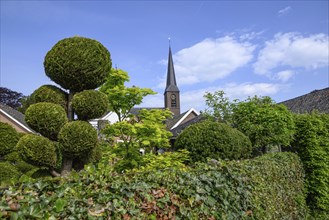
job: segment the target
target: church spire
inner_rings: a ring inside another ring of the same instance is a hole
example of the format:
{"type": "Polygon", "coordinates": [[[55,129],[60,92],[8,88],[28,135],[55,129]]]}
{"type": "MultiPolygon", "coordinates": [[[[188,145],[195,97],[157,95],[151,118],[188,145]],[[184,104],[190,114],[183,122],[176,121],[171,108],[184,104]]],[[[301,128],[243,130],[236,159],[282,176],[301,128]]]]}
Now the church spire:
{"type": "Polygon", "coordinates": [[[169,43],[169,53],[168,60],[167,79],[166,88],[164,94],[164,96],[165,108],[169,109],[174,115],[179,115],[180,113],[180,98],[179,94],[180,92],[177,86],[173,62],[171,49],[170,42],[169,43]]]}
{"type": "Polygon", "coordinates": [[[175,74],[173,61],[172,56],[171,47],[169,44],[169,50],[168,63],[167,76],[167,80],[165,92],[169,92],[178,91],[179,93],[179,90],[177,86],[175,74]]]}

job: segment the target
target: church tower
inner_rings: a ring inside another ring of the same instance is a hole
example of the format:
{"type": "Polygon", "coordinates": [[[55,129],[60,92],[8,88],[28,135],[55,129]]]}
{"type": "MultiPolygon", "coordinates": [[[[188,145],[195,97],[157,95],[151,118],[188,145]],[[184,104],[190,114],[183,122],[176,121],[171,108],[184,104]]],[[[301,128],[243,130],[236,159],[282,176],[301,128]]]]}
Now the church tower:
{"type": "Polygon", "coordinates": [[[171,47],[169,46],[168,66],[167,73],[167,79],[166,88],[164,94],[164,96],[165,108],[169,109],[174,115],[179,115],[180,113],[180,98],[179,94],[180,92],[177,86],[175,74],[173,61],[172,56],[171,47]]]}

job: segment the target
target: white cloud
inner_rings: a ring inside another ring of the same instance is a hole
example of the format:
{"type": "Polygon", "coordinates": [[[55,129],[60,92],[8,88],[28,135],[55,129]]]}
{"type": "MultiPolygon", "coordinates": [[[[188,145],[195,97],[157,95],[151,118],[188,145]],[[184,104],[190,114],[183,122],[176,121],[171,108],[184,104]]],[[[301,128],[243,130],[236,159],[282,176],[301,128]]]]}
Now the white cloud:
{"type": "Polygon", "coordinates": [[[283,70],[285,71],[281,71],[276,74],[276,78],[281,81],[284,82],[288,81],[295,73],[294,71],[290,70],[283,70]]]}
{"type": "Polygon", "coordinates": [[[192,91],[185,92],[181,94],[181,104],[186,110],[193,107],[199,110],[205,110],[205,100],[203,96],[207,92],[213,93],[219,90],[223,90],[227,96],[231,100],[238,99],[243,100],[250,96],[256,96],[254,95],[263,96],[269,96],[273,95],[277,93],[282,89],[284,85],[280,84],[260,83],[255,83],[248,82],[244,83],[230,83],[225,85],[221,87],[210,87],[192,91]]]}
{"type": "MultiPolygon", "coordinates": [[[[255,46],[246,42],[240,42],[229,36],[215,39],[208,38],[188,48],[183,49],[173,55],[176,77],[179,85],[194,84],[202,82],[211,82],[225,77],[229,75],[237,69],[246,65],[253,57],[253,53],[255,46]]],[[[160,85],[163,86],[163,81],[160,85]]]]}
{"type": "Polygon", "coordinates": [[[292,8],[289,6],[286,7],[278,11],[278,16],[282,16],[288,14],[291,10],[292,8]]]}
{"type": "Polygon", "coordinates": [[[273,40],[267,41],[265,47],[259,52],[258,57],[256,62],[253,66],[256,73],[258,74],[271,76],[272,75],[271,71],[278,67],[286,66],[294,68],[316,69],[323,67],[328,66],[329,58],[329,39],[328,35],[322,34],[318,34],[305,37],[300,34],[296,33],[279,33],[275,35],[273,40]]]}
{"type": "MultiPolygon", "coordinates": [[[[217,87],[210,87],[187,91],[188,92],[182,92],[180,96],[181,102],[181,112],[187,111],[188,109],[193,108],[197,110],[205,110],[205,100],[203,96],[207,92],[213,93],[219,90],[223,90],[227,96],[231,100],[238,99],[243,100],[250,96],[256,96],[254,95],[263,96],[268,96],[273,95],[279,92],[285,85],[280,84],[260,83],[256,83],[246,82],[244,83],[230,83],[223,86],[217,87]]],[[[140,106],[145,107],[164,107],[164,95],[159,93],[155,95],[151,95],[146,97],[143,102],[140,106]]]]}

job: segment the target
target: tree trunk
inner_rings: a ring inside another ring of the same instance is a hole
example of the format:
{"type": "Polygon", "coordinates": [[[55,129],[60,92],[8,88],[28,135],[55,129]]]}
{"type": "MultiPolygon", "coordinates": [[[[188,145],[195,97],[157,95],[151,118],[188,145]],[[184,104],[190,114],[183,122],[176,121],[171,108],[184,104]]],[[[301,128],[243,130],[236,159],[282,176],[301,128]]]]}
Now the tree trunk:
{"type": "Polygon", "coordinates": [[[63,158],[63,161],[61,175],[64,176],[65,176],[69,174],[72,168],[73,160],[72,158],[63,158]]]}
{"type": "Polygon", "coordinates": [[[68,121],[73,121],[74,119],[74,112],[72,106],[72,101],[74,94],[74,92],[73,91],[69,91],[68,100],[68,109],[67,111],[68,121]]]}
{"type": "Polygon", "coordinates": [[[53,177],[58,177],[61,175],[52,168],[51,170],[50,168],[50,172],[53,177]]]}

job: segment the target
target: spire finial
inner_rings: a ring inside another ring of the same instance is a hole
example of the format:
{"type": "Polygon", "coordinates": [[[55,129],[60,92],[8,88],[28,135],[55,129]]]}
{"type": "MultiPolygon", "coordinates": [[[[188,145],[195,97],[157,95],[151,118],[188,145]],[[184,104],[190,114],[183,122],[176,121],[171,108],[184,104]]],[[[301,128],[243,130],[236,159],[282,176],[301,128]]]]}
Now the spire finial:
{"type": "Polygon", "coordinates": [[[171,45],[171,37],[168,37],[169,44],[169,48],[171,45]]]}

